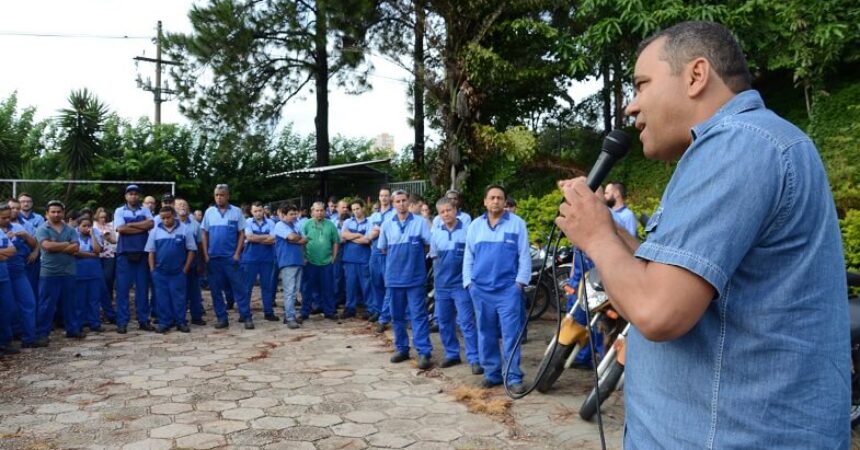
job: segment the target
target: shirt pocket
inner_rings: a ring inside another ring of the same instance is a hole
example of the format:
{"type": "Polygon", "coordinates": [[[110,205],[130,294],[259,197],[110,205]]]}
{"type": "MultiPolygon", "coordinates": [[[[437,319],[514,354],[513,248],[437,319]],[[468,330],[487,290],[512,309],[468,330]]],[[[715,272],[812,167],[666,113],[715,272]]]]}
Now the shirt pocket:
{"type": "Polygon", "coordinates": [[[238,221],[236,220],[229,220],[227,223],[227,227],[232,231],[237,231],[238,229],[238,221]]]}
{"type": "Polygon", "coordinates": [[[410,237],[409,240],[410,244],[413,245],[418,246],[423,244],[423,239],[419,236],[412,236],[414,237],[410,237]]]}
{"type": "Polygon", "coordinates": [[[458,256],[462,256],[464,254],[465,250],[465,244],[466,243],[462,242],[460,243],[456,243],[454,249],[456,253],[458,256]]]}
{"type": "Polygon", "coordinates": [[[503,242],[506,249],[511,248],[516,249],[518,245],[519,237],[519,233],[504,233],[504,240],[503,242]]]}
{"type": "Polygon", "coordinates": [[[663,211],[663,207],[658,207],[654,213],[649,219],[645,227],[646,234],[649,234],[656,230],[659,224],[663,211]]]}

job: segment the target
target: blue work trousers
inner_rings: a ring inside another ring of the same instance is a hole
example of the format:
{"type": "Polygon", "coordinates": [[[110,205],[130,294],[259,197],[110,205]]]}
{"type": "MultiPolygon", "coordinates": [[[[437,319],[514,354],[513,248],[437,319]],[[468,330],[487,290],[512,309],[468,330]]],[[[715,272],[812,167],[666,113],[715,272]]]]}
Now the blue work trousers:
{"type": "Polygon", "coordinates": [[[116,321],[116,312],[113,305],[114,297],[114,290],[116,274],[116,257],[111,258],[100,258],[104,283],[104,289],[102,290],[101,301],[101,309],[106,319],[110,321],[116,321]]]}
{"type": "Polygon", "coordinates": [[[200,276],[197,264],[192,264],[188,274],[186,276],[186,297],[187,307],[190,312],[191,318],[192,320],[197,321],[202,320],[204,312],[200,276]]]}
{"type": "MultiPolygon", "coordinates": [[[[472,284],[469,291],[474,303],[478,329],[478,346],[480,357],[480,364],[485,369],[484,379],[494,383],[499,383],[503,381],[505,367],[503,363],[508,358],[515,347],[518,334],[525,320],[522,291],[518,285],[514,284],[507,288],[495,290],[484,290],[472,284]],[[504,355],[500,353],[499,342],[501,338],[504,355]]],[[[522,373],[520,369],[520,348],[514,354],[512,360],[508,362],[511,366],[509,384],[517,384],[522,382],[522,373]]]]}
{"type": "Polygon", "coordinates": [[[430,331],[429,320],[426,305],[426,290],[424,284],[415,287],[389,288],[391,311],[396,351],[402,354],[409,354],[409,337],[407,331],[406,319],[408,306],[412,326],[413,344],[418,354],[429,358],[432,353],[432,346],[429,335],[430,331]]]}
{"type": "Polygon", "coordinates": [[[12,339],[12,321],[15,309],[14,302],[14,298],[11,280],[0,281],[0,346],[9,346],[12,339]]]}
{"type": "Polygon", "coordinates": [[[156,269],[152,274],[153,283],[157,292],[156,297],[157,301],[156,308],[159,329],[166,329],[172,326],[182,326],[187,325],[186,310],[186,293],[188,281],[185,274],[181,272],[177,274],[166,274],[156,269]]]}
{"type": "Polygon", "coordinates": [[[63,319],[65,331],[72,334],[80,333],[82,328],[81,307],[78,303],[78,297],[75,292],[76,286],[76,280],[74,276],[69,275],[65,276],[52,276],[40,278],[39,292],[40,296],[37,305],[36,332],[37,339],[46,338],[50,335],[54,325],[54,317],[59,303],[63,304],[63,319]]]}
{"type": "Polygon", "coordinates": [[[239,313],[240,317],[250,321],[251,313],[249,299],[246,295],[246,289],[244,281],[244,275],[238,263],[230,257],[210,258],[208,265],[210,291],[212,296],[213,306],[217,319],[220,322],[228,320],[225,301],[222,292],[224,291],[231,292],[238,306],[239,313]]]}
{"type": "Polygon", "coordinates": [[[40,271],[41,266],[39,258],[34,263],[30,264],[31,263],[26,264],[25,268],[27,276],[33,292],[34,298],[39,299],[40,271]]]}
{"type": "Polygon", "coordinates": [[[32,344],[36,339],[35,325],[36,323],[36,300],[31,286],[25,270],[18,271],[10,270],[10,278],[9,282],[12,290],[11,303],[12,310],[9,315],[13,332],[21,337],[22,344],[32,344]]]}
{"type": "Polygon", "coordinates": [[[260,282],[262,303],[264,314],[269,315],[274,314],[273,309],[273,304],[275,295],[276,285],[274,284],[275,278],[272,273],[274,266],[272,262],[250,262],[241,264],[245,276],[246,294],[250,300],[256,278],[260,277],[260,282]]]}
{"type": "Polygon", "coordinates": [[[117,285],[116,296],[117,327],[126,327],[130,321],[129,294],[132,283],[135,287],[135,307],[137,320],[140,325],[148,324],[151,312],[147,291],[149,280],[146,254],[137,261],[131,261],[126,254],[116,255],[116,281],[117,285]]]}
{"type": "Polygon", "coordinates": [[[346,282],[346,299],[345,312],[355,313],[357,306],[362,303],[369,306],[370,302],[371,291],[370,272],[368,264],[343,262],[343,266],[346,282]]]}
{"type": "MultiPolygon", "coordinates": [[[[576,356],[574,362],[579,365],[590,367],[592,367],[592,358],[591,345],[587,344],[576,356]]],[[[590,337],[593,341],[598,354],[598,364],[604,353],[604,335],[595,327],[591,332],[590,337]]],[[[574,320],[581,325],[587,327],[586,316],[585,312],[581,307],[577,307],[574,313],[574,320]]],[[[589,318],[593,319],[595,313],[591,311],[589,318]]],[[[572,299],[575,303],[575,294],[572,299]]]]}
{"type": "Polygon", "coordinates": [[[316,304],[323,312],[327,316],[333,316],[336,312],[336,308],[334,292],[331,287],[334,280],[334,268],[333,264],[322,265],[320,266],[308,263],[304,266],[302,282],[304,295],[308,298],[303,297],[301,311],[301,316],[309,316],[311,311],[312,304],[316,304]]]}
{"type": "Polygon", "coordinates": [[[450,359],[460,359],[460,347],[457,335],[457,327],[458,325],[463,336],[466,358],[469,364],[475,364],[480,362],[477,340],[477,331],[475,323],[475,314],[473,302],[467,291],[463,288],[446,289],[442,288],[435,288],[435,314],[438,322],[440,338],[445,349],[445,358],[450,359]]]}
{"type": "Polygon", "coordinates": [[[103,278],[91,278],[87,279],[76,279],[76,289],[77,303],[81,310],[81,315],[82,324],[88,326],[91,330],[96,329],[101,327],[100,309],[104,285],[103,278]]]}
{"type": "Polygon", "coordinates": [[[297,294],[300,286],[303,270],[303,266],[286,266],[280,269],[280,274],[283,287],[283,303],[285,319],[289,321],[296,320],[296,314],[295,307],[297,294]]]}

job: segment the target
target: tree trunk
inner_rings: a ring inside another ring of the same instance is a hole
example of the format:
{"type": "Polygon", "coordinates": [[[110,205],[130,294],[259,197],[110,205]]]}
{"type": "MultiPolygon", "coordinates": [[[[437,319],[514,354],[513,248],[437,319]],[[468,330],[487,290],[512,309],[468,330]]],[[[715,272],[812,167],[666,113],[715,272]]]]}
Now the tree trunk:
{"type": "Polygon", "coordinates": [[[413,58],[414,60],[415,80],[413,88],[414,104],[414,118],[413,116],[414,127],[413,162],[416,170],[420,170],[424,165],[425,148],[424,143],[425,136],[424,129],[424,88],[425,84],[424,61],[424,41],[426,12],[425,7],[424,0],[415,0],[415,6],[416,20],[414,30],[415,45],[413,58]]]}
{"type": "Polygon", "coordinates": [[[623,75],[620,62],[615,60],[613,67],[613,84],[614,104],[615,108],[614,115],[614,129],[620,129],[624,127],[624,99],[622,77],[623,75]]]}
{"type": "Polygon", "coordinates": [[[604,134],[608,134],[612,129],[612,113],[611,92],[612,88],[610,68],[608,62],[604,62],[601,67],[603,82],[603,88],[601,92],[603,107],[604,134]]]}
{"type": "MultiPolygon", "coordinates": [[[[329,154],[330,150],[328,126],[328,88],[329,74],[327,46],[327,14],[325,1],[316,1],[317,8],[315,32],[315,67],[316,115],[315,119],[316,141],[316,166],[329,166],[329,154]]],[[[320,188],[321,198],[328,196],[326,178],[323,173],[320,178],[320,188]]]]}

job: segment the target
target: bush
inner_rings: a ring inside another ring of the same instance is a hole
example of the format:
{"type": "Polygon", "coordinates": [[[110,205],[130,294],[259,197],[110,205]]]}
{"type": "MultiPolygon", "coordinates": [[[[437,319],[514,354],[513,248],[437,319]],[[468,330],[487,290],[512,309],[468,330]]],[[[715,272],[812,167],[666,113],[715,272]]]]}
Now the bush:
{"type": "Polygon", "coordinates": [[[842,217],[846,211],[860,209],[860,167],[857,162],[860,158],[860,82],[842,84],[827,95],[817,96],[814,105],[810,134],[818,147],[826,169],[838,211],[842,217]]]}
{"type": "Polygon", "coordinates": [[[844,218],[840,220],[840,226],[842,235],[846,266],[848,270],[855,271],[860,271],[860,210],[848,210],[844,218]]]}
{"type": "Polygon", "coordinates": [[[562,195],[558,188],[541,197],[528,196],[530,197],[518,201],[517,213],[526,223],[529,234],[530,242],[535,242],[539,239],[545,244],[552,222],[556,216],[558,211],[558,207],[562,199],[562,195]]]}

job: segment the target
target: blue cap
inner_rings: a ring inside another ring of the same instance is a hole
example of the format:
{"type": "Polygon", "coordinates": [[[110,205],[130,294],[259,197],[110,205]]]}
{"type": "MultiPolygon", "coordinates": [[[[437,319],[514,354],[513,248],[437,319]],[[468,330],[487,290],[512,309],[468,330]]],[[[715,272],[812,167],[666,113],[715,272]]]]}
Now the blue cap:
{"type": "Polygon", "coordinates": [[[139,186],[135,184],[131,184],[127,186],[125,190],[125,193],[132,192],[130,191],[140,192],[139,186]]]}

